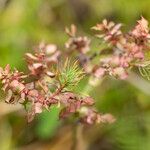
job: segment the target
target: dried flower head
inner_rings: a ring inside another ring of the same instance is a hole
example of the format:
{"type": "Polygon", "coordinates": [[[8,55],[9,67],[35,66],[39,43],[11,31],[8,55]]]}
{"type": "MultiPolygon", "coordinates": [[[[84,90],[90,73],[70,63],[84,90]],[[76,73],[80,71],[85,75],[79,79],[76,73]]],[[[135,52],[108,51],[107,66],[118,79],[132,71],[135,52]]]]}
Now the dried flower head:
{"type": "Polygon", "coordinates": [[[145,18],[141,17],[141,20],[137,21],[137,25],[135,27],[131,32],[131,36],[132,36],[136,39],[138,40],[139,44],[143,43],[144,41],[150,39],[149,29],[148,24],[148,22],[145,18]]]}
{"type": "Polygon", "coordinates": [[[71,29],[70,30],[67,28],[66,27],[66,32],[69,36],[70,37],[68,41],[67,41],[65,45],[66,45],[66,47],[69,51],[73,51],[75,50],[79,52],[84,54],[88,52],[89,50],[90,40],[85,36],[78,36],[76,35],[77,29],[75,25],[71,25],[71,29]]]}
{"type": "Polygon", "coordinates": [[[120,41],[120,36],[122,36],[122,33],[120,29],[122,25],[123,24],[116,24],[116,26],[114,22],[108,22],[105,18],[102,22],[102,23],[95,25],[97,26],[92,27],[92,29],[97,31],[100,32],[100,33],[96,35],[98,37],[104,39],[104,41],[109,42],[113,45],[117,43],[118,41],[119,39],[120,41]]]}
{"type": "Polygon", "coordinates": [[[45,45],[44,43],[41,43],[37,49],[35,51],[35,55],[34,55],[30,53],[26,53],[25,57],[28,64],[28,67],[31,72],[31,75],[34,75],[39,76],[43,74],[43,73],[51,76],[54,76],[54,74],[48,71],[50,67],[51,67],[53,63],[54,64],[58,63],[58,60],[60,56],[60,51],[58,50],[56,45],[52,44],[45,45]]]}

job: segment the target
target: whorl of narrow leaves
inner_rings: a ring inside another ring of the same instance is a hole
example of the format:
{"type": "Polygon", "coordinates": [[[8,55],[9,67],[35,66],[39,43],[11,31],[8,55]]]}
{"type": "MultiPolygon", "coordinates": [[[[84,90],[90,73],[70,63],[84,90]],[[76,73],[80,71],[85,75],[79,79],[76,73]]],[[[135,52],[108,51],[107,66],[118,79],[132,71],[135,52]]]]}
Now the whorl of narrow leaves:
{"type": "Polygon", "coordinates": [[[148,79],[149,81],[150,79],[150,63],[148,60],[147,62],[143,62],[145,63],[139,65],[139,69],[140,73],[143,77],[148,79]]]}
{"type": "Polygon", "coordinates": [[[72,60],[67,59],[64,64],[65,65],[60,66],[62,65],[58,66],[57,75],[58,73],[57,77],[61,84],[61,85],[65,85],[69,90],[72,86],[76,86],[81,79],[83,78],[84,74],[83,70],[79,68],[78,63],[77,61],[73,62],[70,61],[72,60]]]}

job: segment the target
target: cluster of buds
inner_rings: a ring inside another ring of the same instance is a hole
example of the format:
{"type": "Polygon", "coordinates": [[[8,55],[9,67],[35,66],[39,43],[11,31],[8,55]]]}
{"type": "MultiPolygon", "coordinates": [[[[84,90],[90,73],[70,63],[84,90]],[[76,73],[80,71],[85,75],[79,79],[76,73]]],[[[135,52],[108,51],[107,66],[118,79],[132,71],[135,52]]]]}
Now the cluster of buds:
{"type": "Polygon", "coordinates": [[[59,60],[60,54],[61,54],[56,45],[52,44],[46,45],[43,43],[41,43],[37,49],[35,51],[35,55],[34,55],[30,53],[26,53],[25,55],[28,65],[29,70],[31,71],[31,75],[37,76],[41,75],[46,74],[50,76],[53,76],[53,73],[48,71],[51,67],[54,64],[58,63],[58,58],[59,60]]]}
{"type": "Polygon", "coordinates": [[[23,79],[27,77],[27,76],[22,73],[23,72],[18,72],[15,68],[15,71],[13,72],[11,72],[10,67],[8,64],[4,69],[0,68],[0,79],[2,82],[2,86],[3,84],[2,88],[4,92],[7,92],[6,100],[4,100],[8,103],[13,103],[22,101],[24,98],[24,93],[25,87],[23,79]]]}
{"type": "Polygon", "coordinates": [[[131,38],[132,36],[134,40],[135,38],[137,45],[139,42],[139,46],[140,45],[144,43],[147,44],[144,42],[148,42],[147,41],[150,37],[148,23],[148,21],[142,17],[141,20],[137,21],[138,23],[135,27],[131,32],[130,35],[131,33],[131,38]]]}
{"type": "Polygon", "coordinates": [[[149,66],[147,55],[149,51],[148,52],[150,41],[150,34],[148,25],[148,21],[142,17],[137,23],[135,27],[130,31],[127,33],[123,33],[121,30],[122,24],[116,24],[113,22],[108,22],[106,19],[92,28],[94,30],[97,32],[96,37],[100,38],[103,43],[105,43],[106,49],[101,50],[90,56],[89,54],[85,53],[83,53],[78,50],[78,56],[80,63],[84,69],[86,73],[94,75],[96,77],[101,78],[107,75],[113,76],[113,77],[121,79],[126,79],[128,76],[129,70],[134,67],[142,68],[143,72],[143,75],[145,71],[145,67],[143,70],[143,66],[149,68],[147,65],[149,66]],[[110,50],[108,54],[106,53],[108,48],[110,50]],[[95,57],[99,58],[100,59],[93,60],[95,57]]]}
{"type": "Polygon", "coordinates": [[[28,122],[32,121],[36,115],[41,113],[45,110],[50,110],[52,106],[57,106],[60,110],[59,117],[63,119],[69,117],[74,114],[81,123],[92,124],[104,122],[102,123],[110,123],[114,121],[113,116],[108,114],[104,115],[100,114],[93,108],[94,102],[92,98],[88,96],[87,97],[80,95],[82,94],[77,94],[72,91],[71,87],[76,85],[83,77],[84,73],[78,66],[77,61],[69,65],[70,61],[66,60],[62,66],[60,67],[58,63],[60,56],[60,52],[55,45],[51,44],[47,45],[43,44],[39,44],[41,45],[35,50],[35,54],[27,53],[25,55],[29,70],[29,74],[25,75],[25,74],[16,70],[11,71],[9,64],[4,69],[0,67],[0,80],[2,84],[2,89],[6,94],[6,102],[10,104],[15,104],[19,103],[19,104],[23,105],[27,113],[28,122]],[[53,72],[51,71],[53,67],[53,72]]]}
{"type": "Polygon", "coordinates": [[[116,120],[115,119],[111,114],[101,114],[97,113],[97,111],[93,109],[90,109],[86,107],[84,107],[81,109],[81,113],[83,113],[83,117],[81,117],[81,122],[90,124],[101,123],[112,123],[116,120]]]}
{"type": "Polygon", "coordinates": [[[115,121],[115,118],[110,114],[100,114],[95,110],[92,108],[91,108],[94,104],[94,100],[90,97],[80,98],[73,94],[75,93],[65,93],[62,98],[63,102],[65,106],[61,111],[60,116],[61,118],[65,118],[72,114],[72,113],[77,115],[78,117],[78,121],[82,122],[83,123],[89,124],[104,123],[111,123],[115,121]]]}
{"type": "Polygon", "coordinates": [[[77,36],[76,31],[77,33],[77,29],[75,25],[71,25],[70,31],[68,28],[66,28],[66,32],[70,38],[69,39],[66,43],[65,45],[67,46],[65,47],[71,51],[75,51],[76,49],[79,53],[83,54],[86,54],[90,49],[89,50],[90,40],[85,36],[77,36]]]}
{"type": "Polygon", "coordinates": [[[105,19],[104,19],[101,24],[97,24],[96,26],[92,27],[92,29],[98,31],[102,32],[102,34],[97,34],[96,36],[100,38],[102,38],[105,40],[103,41],[109,42],[113,45],[114,45],[118,44],[116,42],[121,38],[119,37],[123,34],[122,33],[120,29],[122,26],[122,24],[117,24],[116,26],[114,22],[109,22],[105,19]]]}

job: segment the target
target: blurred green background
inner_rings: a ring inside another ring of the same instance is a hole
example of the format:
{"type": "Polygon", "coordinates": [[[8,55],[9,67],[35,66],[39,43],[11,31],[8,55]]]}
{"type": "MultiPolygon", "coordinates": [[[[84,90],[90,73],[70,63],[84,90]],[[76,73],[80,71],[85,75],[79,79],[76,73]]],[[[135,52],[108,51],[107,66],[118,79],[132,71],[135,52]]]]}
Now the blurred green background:
{"type": "MultiPolygon", "coordinates": [[[[8,63],[21,70],[26,70],[26,68],[23,56],[25,52],[32,51],[33,47],[42,41],[49,43],[54,43],[58,44],[60,49],[64,46],[64,42],[66,42],[67,37],[64,31],[65,26],[68,26],[73,23],[77,25],[81,34],[85,34],[92,38],[92,42],[93,42],[91,50],[98,50],[99,43],[96,41],[90,29],[91,27],[105,18],[118,22],[123,22],[125,31],[131,29],[139,18],[143,16],[150,21],[150,0],[0,0],[0,66],[4,66],[8,63]]],[[[96,106],[100,112],[110,112],[116,116],[117,120],[114,124],[88,128],[84,130],[85,135],[84,139],[88,146],[88,150],[150,150],[150,83],[136,76],[131,78],[127,81],[120,81],[108,78],[104,80],[100,86],[92,90],[90,94],[96,99],[96,106]]],[[[65,123],[58,121],[58,111],[55,107],[51,112],[45,112],[37,117],[31,124],[27,124],[23,111],[13,106],[7,106],[2,102],[0,105],[0,150],[10,150],[23,149],[28,150],[32,149],[41,150],[59,150],[55,145],[60,146],[60,150],[68,150],[64,147],[62,147],[60,140],[64,139],[66,134],[65,123]],[[59,137],[58,130],[64,133],[62,137],[59,137]]],[[[85,87],[85,81],[82,81],[79,85],[79,90],[85,87]]],[[[73,132],[68,127],[67,132],[73,132]]],[[[68,139],[67,144],[73,139],[68,139]]]]}

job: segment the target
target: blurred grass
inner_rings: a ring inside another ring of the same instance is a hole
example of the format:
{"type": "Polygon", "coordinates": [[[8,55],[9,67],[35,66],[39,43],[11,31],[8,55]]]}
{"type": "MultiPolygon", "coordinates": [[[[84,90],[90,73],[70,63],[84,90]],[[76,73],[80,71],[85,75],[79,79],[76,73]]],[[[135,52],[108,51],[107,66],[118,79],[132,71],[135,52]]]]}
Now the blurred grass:
{"type": "Polygon", "coordinates": [[[36,123],[38,123],[35,129],[36,135],[41,138],[43,139],[47,139],[52,137],[54,136],[59,124],[60,124],[61,121],[59,121],[59,116],[58,118],[59,113],[59,109],[55,107],[51,109],[50,112],[47,111],[42,114],[41,113],[38,117],[38,122],[36,123]]]}

